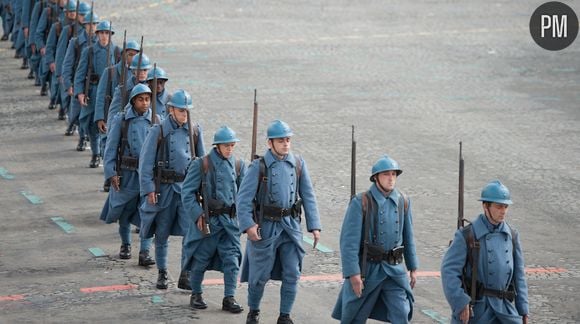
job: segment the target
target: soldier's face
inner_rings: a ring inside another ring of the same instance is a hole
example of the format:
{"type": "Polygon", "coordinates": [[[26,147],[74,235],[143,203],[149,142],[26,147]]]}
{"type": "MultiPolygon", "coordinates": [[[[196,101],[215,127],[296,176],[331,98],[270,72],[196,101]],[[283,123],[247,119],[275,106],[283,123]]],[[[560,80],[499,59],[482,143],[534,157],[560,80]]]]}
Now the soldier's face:
{"type": "Polygon", "coordinates": [[[496,203],[488,203],[483,206],[487,206],[489,215],[488,216],[489,221],[494,225],[500,224],[500,223],[504,221],[508,211],[509,205],[496,203]]]}
{"type": "Polygon", "coordinates": [[[233,154],[236,143],[234,142],[232,143],[217,144],[217,148],[219,152],[223,157],[227,159],[231,157],[233,154]]]}
{"type": "Polygon", "coordinates": [[[109,31],[100,31],[96,33],[99,40],[100,45],[103,46],[107,46],[109,42],[110,36],[110,35],[109,31]]]}
{"type": "Polygon", "coordinates": [[[146,81],[148,72],[148,70],[144,70],[143,69],[139,70],[133,70],[133,72],[140,83],[146,81]]]}
{"type": "MultiPolygon", "coordinates": [[[[162,79],[158,79],[157,82],[157,86],[156,84],[157,89],[157,93],[161,93],[164,89],[164,87],[166,80],[162,79]]],[[[151,81],[148,81],[150,89],[151,88],[153,87],[153,80],[149,80],[151,81]]]]}
{"type": "Polygon", "coordinates": [[[97,24],[95,23],[91,24],[89,24],[91,23],[85,24],[85,27],[88,34],[94,34],[95,30],[96,30],[97,24]]]}
{"type": "Polygon", "coordinates": [[[137,113],[140,114],[144,114],[148,109],[150,105],[151,99],[151,95],[146,93],[145,93],[137,95],[134,99],[133,97],[133,106],[137,113]]]}
{"type": "Polygon", "coordinates": [[[82,24],[83,22],[84,24],[84,17],[86,16],[82,15],[79,14],[77,17],[78,18],[78,22],[82,24]]]}
{"type": "Polygon", "coordinates": [[[67,11],[67,15],[66,13],[68,19],[71,20],[75,20],[77,15],[75,11],[67,11]]]}
{"type": "Polygon", "coordinates": [[[290,136],[285,138],[280,138],[272,139],[268,141],[268,146],[273,150],[276,155],[282,156],[286,155],[290,152],[291,146],[291,140],[290,136]]]}
{"type": "Polygon", "coordinates": [[[129,65],[132,61],[134,56],[139,52],[132,49],[128,49],[127,51],[126,49],[126,58],[125,62],[129,62],[127,64],[129,65]]]}
{"type": "Polygon", "coordinates": [[[187,113],[186,109],[182,109],[171,107],[170,109],[170,113],[173,117],[174,119],[180,126],[186,123],[187,121],[187,113]]]}
{"type": "Polygon", "coordinates": [[[395,186],[397,178],[397,174],[395,170],[392,170],[388,171],[382,172],[377,175],[377,180],[380,185],[384,190],[389,191],[393,190],[395,186]]]}

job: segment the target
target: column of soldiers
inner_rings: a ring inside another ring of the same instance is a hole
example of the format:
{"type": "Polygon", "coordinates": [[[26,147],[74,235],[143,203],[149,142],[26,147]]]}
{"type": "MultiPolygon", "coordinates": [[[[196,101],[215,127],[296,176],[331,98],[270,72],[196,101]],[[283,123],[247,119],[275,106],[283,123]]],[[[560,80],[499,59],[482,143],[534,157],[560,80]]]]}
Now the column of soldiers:
{"type": "MultiPolygon", "coordinates": [[[[89,141],[92,155],[88,166],[96,168],[103,162],[106,198],[100,217],[105,223],[117,223],[121,243],[119,259],[132,259],[131,224],[138,227],[140,239],[138,265],[147,268],[156,264],[158,272],[156,289],[169,289],[168,254],[169,236],[182,236],[180,273],[177,286],[191,291],[190,306],[195,309],[207,309],[202,284],[205,272],[212,269],[222,272],[224,279],[223,310],[234,314],[245,311],[235,298],[239,271],[242,282],[248,282],[248,312],[245,323],[260,323],[260,305],[268,280],[281,280],[278,324],[294,323],[290,316],[297,293],[304,255],[301,216],[304,211],[306,227],[316,247],[322,229],[314,190],[305,159],[291,152],[293,132],[287,123],[274,120],[267,129],[267,150],[248,165],[233,155],[236,144],[240,140],[229,126],[221,126],[213,135],[212,148],[206,155],[202,127],[192,121],[190,111],[193,107],[192,96],[181,88],[170,95],[165,86],[170,77],[163,69],[154,65],[137,41],[124,39],[122,48],[111,42],[114,32],[111,21],[100,20],[91,5],[73,0],[0,0],[3,34],[0,40],[12,42],[16,58],[22,59],[21,69],[29,69],[28,78],[34,81],[43,96],[50,94],[48,109],[58,109],[58,119],[67,120],[66,136],[78,135],[77,151],[84,151],[89,141]],[[242,254],[240,235],[246,233],[246,251],[242,254]],[[155,255],[149,253],[154,239],[155,255]]],[[[396,187],[397,180],[403,171],[395,160],[385,154],[372,166],[369,190],[352,196],[343,221],[340,242],[344,283],[331,316],[343,323],[365,323],[368,318],[395,323],[408,323],[412,318],[418,263],[414,239],[410,198],[396,187]]],[[[523,255],[518,233],[504,221],[511,202],[509,189],[498,181],[492,181],[481,192],[483,211],[471,225],[459,229],[442,262],[442,278],[445,295],[452,308],[452,323],[527,323],[528,304],[523,255]]]]}

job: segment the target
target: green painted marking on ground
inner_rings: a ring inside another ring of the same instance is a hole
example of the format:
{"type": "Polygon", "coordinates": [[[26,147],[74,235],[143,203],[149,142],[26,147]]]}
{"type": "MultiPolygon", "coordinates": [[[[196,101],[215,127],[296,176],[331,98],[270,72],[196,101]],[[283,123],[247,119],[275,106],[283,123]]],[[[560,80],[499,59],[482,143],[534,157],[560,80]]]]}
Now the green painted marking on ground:
{"type": "Polygon", "coordinates": [[[30,203],[35,204],[42,204],[43,202],[41,198],[35,195],[28,191],[21,191],[21,193],[30,203]]]}
{"type": "Polygon", "coordinates": [[[423,310],[422,308],[421,312],[436,322],[441,324],[445,324],[450,322],[450,319],[446,317],[445,317],[433,310],[423,310]]]}
{"type": "MultiPolygon", "coordinates": [[[[316,245],[316,249],[324,253],[329,253],[333,252],[333,250],[319,243],[316,245]]],[[[303,241],[311,245],[313,245],[314,242],[312,238],[304,236],[303,239],[303,241]]]]}
{"type": "Polygon", "coordinates": [[[162,297],[157,295],[153,295],[155,296],[152,296],[151,301],[155,304],[163,303],[164,301],[162,297]]]}
{"type": "Polygon", "coordinates": [[[52,217],[51,220],[58,225],[61,229],[67,233],[72,233],[74,230],[74,226],[73,226],[67,222],[64,218],[60,217],[52,217]]]}
{"type": "Polygon", "coordinates": [[[107,254],[101,249],[97,247],[93,247],[88,249],[95,257],[100,257],[107,256],[107,254]]]}
{"type": "Polygon", "coordinates": [[[8,172],[5,168],[0,168],[0,177],[4,178],[5,179],[10,180],[14,179],[14,176],[8,172]]]}

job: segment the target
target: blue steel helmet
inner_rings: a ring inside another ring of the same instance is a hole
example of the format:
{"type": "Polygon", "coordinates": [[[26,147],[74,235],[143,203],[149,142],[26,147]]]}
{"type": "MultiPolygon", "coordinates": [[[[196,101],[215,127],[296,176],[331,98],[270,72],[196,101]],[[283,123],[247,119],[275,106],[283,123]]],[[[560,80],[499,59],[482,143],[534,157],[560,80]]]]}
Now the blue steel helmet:
{"type": "Polygon", "coordinates": [[[184,90],[182,89],[178,89],[173,93],[171,98],[169,102],[168,101],[167,106],[171,106],[175,108],[182,109],[189,109],[193,108],[192,99],[190,94],[184,90]]]}
{"type": "Polygon", "coordinates": [[[238,142],[240,141],[237,137],[235,131],[230,128],[226,125],[222,126],[215,132],[213,141],[212,145],[213,145],[238,142]]]}
{"type": "Polygon", "coordinates": [[[129,102],[133,103],[132,102],[132,99],[138,95],[141,94],[145,93],[152,94],[152,92],[150,88],[147,85],[143,84],[138,84],[134,86],[130,94],[130,98],[129,102]]]}
{"type": "Polygon", "coordinates": [[[129,68],[133,70],[134,70],[138,69],[139,61],[139,57],[142,56],[141,64],[140,69],[143,70],[150,70],[152,67],[150,60],[147,55],[143,53],[139,53],[133,57],[131,64],[129,68]]]}
{"type": "Polygon", "coordinates": [[[375,175],[376,175],[382,172],[395,170],[398,177],[403,172],[400,168],[398,163],[387,155],[385,154],[380,158],[376,161],[372,168],[371,176],[370,177],[370,181],[373,182],[375,181],[375,175]]]}
{"type": "Polygon", "coordinates": [[[112,27],[110,21],[104,20],[100,22],[99,23],[95,31],[95,32],[104,31],[110,31],[111,35],[114,35],[114,30],[112,30],[112,27]]]}
{"type": "Polygon", "coordinates": [[[482,190],[481,194],[481,198],[477,200],[484,202],[493,202],[501,204],[510,205],[512,204],[511,196],[508,188],[504,185],[498,180],[494,180],[486,184],[482,190]]]}
{"type": "MultiPolygon", "coordinates": [[[[91,18],[92,18],[92,22],[93,24],[97,24],[100,23],[100,19],[97,14],[93,12],[91,17],[91,13],[89,11],[89,13],[85,15],[83,23],[83,25],[92,23],[91,22],[91,18]]],[[[80,13],[80,10],[79,11],[80,13]]]]}
{"type": "Polygon", "coordinates": [[[127,40],[125,47],[126,45],[125,50],[129,49],[134,50],[138,52],[140,51],[140,46],[138,42],[134,40],[129,40],[128,42],[127,40]]]}
{"type": "MultiPolygon", "coordinates": [[[[77,2],[74,0],[69,0],[63,9],[65,9],[63,10],[69,12],[73,11],[76,12],[76,8],[77,2]]],[[[80,4],[79,6],[79,14],[80,12],[80,4]]]]}
{"type": "MultiPolygon", "coordinates": [[[[79,9],[78,14],[81,15],[85,16],[89,14],[91,10],[91,8],[89,4],[85,2],[81,2],[79,5],[79,9]]],[[[76,12],[76,8],[75,6],[75,10],[76,12]]]]}
{"type": "Polygon", "coordinates": [[[274,121],[270,123],[269,127],[267,129],[267,138],[270,139],[282,138],[291,137],[294,135],[289,125],[283,121],[279,120],[274,120],[274,121]]]}
{"type": "Polygon", "coordinates": [[[167,74],[164,69],[163,69],[158,66],[156,68],[149,70],[147,76],[147,80],[145,81],[152,81],[154,78],[156,76],[159,81],[159,79],[164,80],[169,80],[167,74]]]}

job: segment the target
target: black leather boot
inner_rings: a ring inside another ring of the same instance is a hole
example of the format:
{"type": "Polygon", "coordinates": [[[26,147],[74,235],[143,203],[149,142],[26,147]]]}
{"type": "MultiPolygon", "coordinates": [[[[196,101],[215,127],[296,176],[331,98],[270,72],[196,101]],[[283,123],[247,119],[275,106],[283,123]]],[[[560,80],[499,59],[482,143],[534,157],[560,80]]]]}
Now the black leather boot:
{"type": "Polygon", "coordinates": [[[280,314],[280,315],[277,320],[277,324],[293,324],[293,322],[289,315],[290,314],[280,314]]]}
{"type": "Polygon", "coordinates": [[[191,295],[190,300],[190,306],[195,309],[206,309],[207,307],[207,303],[203,300],[202,293],[195,293],[191,295]]]}
{"type": "Polygon", "coordinates": [[[131,252],[131,245],[129,244],[124,244],[120,246],[120,251],[119,255],[120,259],[130,259],[132,255],[131,252]]]}
{"type": "Polygon", "coordinates": [[[34,73],[31,69],[28,75],[27,74],[27,79],[33,79],[35,78],[34,73]]]}
{"type": "Polygon", "coordinates": [[[20,68],[24,70],[25,69],[29,69],[29,67],[28,62],[26,58],[23,58],[23,60],[22,64],[20,68]]]}
{"type": "Polygon", "coordinates": [[[141,266],[147,267],[153,265],[155,265],[155,261],[149,254],[149,250],[145,250],[147,251],[141,251],[139,254],[139,259],[138,263],[140,267],[141,266]]]}
{"type": "Polygon", "coordinates": [[[186,290],[191,290],[190,279],[190,271],[182,271],[179,278],[178,283],[178,288],[186,290]]]}
{"type": "Polygon", "coordinates": [[[168,275],[167,270],[159,270],[158,277],[156,285],[157,290],[158,289],[167,289],[168,287],[168,275]]]}
{"type": "Polygon", "coordinates": [[[76,129],[76,126],[74,124],[70,124],[67,128],[64,135],[67,136],[72,136],[74,133],[76,129]]]}
{"type": "Polygon", "coordinates": [[[246,324],[259,324],[260,314],[260,310],[250,310],[247,316],[246,324]]]}
{"type": "Polygon", "coordinates": [[[100,166],[100,156],[96,155],[92,155],[92,157],[89,164],[90,168],[96,168],[100,166]]]}
{"type": "Polygon", "coordinates": [[[58,113],[58,120],[65,120],[66,118],[65,110],[61,106],[58,113]]]}
{"type": "Polygon", "coordinates": [[[78,144],[76,148],[77,151],[85,151],[86,147],[86,142],[84,138],[80,138],[78,144]]]}
{"type": "Polygon", "coordinates": [[[228,296],[224,298],[222,302],[222,310],[227,311],[233,313],[239,313],[244,311],[243,307],[238,303],[237,302],[233,296],[228,296]]]}

